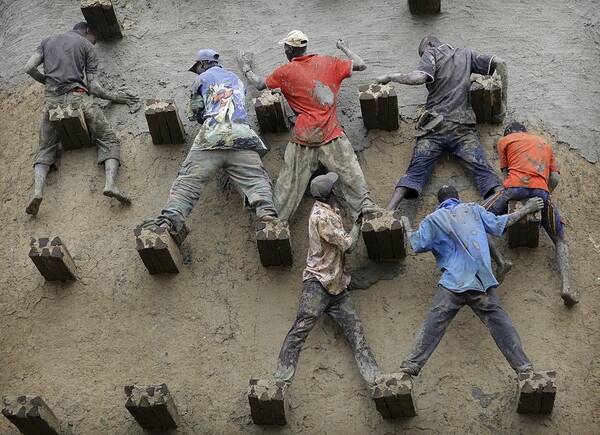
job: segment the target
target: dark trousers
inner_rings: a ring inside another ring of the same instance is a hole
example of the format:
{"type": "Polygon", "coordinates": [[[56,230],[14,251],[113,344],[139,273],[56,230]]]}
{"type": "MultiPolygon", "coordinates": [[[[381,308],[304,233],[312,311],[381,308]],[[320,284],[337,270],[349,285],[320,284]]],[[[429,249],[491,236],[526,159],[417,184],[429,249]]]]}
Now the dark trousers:
{"type": "Polygon", "coordinates": [[[444,120],[435,130],[417,139],[411,160],[405,174],[398,182],[396,187],[404,187],[408,189],[407,198],[415,198],[421,195],[422,190],[432,174],[435,164],[444,151],[448,152],[456,156],[474,179],[477,189],[484,198],[490,195],[495,187],[501,186],[500,180],[488,162],[474,126],[464,125],[444,120]]]}
{"type": "Polygon", "coordinates": [[[373,384],[375,379],[381,372],[366,339],[362,323],[346,290],[337,296],[329,294],[317,279],[309,279],[303,283],[303,288],[297,316],[283,343],[279,356],[275,377],[289,382],[293,379],[298,362],[300,352],[307,337],[314,326],[323,313],[328,314],[339,326],[345,338],[350,345],[361,374],[367,384],[373,384]]]}
{"type": "Polygon", "coordinates": [[[519,337],[508,314],[504,311],[494,289],[490,289],[485,293],[477,291],[468,291],[461,293],[455,293],[439,285],[427,316],[415,340],[409,357],[400,366],[407,369],[414,375],[417,375],[430,357],[443,337],[447,327],[458,312],[464,305],[468,305],[479,318],[488,328],[498,347],[514,370],[520,372],[532,368],[532,364],[524,353],[519,337]]]}

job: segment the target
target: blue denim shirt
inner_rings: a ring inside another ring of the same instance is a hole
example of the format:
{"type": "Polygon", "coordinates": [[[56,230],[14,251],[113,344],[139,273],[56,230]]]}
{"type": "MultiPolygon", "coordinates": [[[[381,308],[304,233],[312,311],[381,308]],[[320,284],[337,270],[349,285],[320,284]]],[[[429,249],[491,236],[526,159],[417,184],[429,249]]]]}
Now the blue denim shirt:
{"type": "Polygon", "coordinates": [[[487,234],[498,236],[503,234],[508,219],[507,215],[497,216],[485,210],[481,205],[474,203],[462,203],[458,200],[451,198],[441,203],[437,210],[426,217],[421,223],[418,230],[411,235],[410,242],[413,249],[416,253],[432,251],[438,265],[443,272],[439,284],[454,292],[459,293],[469,290],[484,291],[499,285],[492,271],[487,234]]]}

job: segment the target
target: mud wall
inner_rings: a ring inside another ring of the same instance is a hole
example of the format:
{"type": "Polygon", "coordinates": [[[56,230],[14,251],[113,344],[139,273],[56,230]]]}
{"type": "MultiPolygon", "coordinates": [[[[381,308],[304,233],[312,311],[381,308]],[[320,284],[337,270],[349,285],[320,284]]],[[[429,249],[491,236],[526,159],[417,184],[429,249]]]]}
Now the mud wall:
{"type": "MultiPolygon", "coordinates": [[[[260,70],[267,72],[285,60],[276,41],[292,27],[307,31],[314,51],[335,54],[335,39],[344,36],[369,65],[367,72],[355,74],[343,87],[339,115],[352,141],[360,150],[365,173],[377,202],[383,204],[410,157],[413,142],[410,118],[394,133],[363,131],[357,99],[357,86],[390,69],[410,70],[417,62],[416,45],[425,33],[435,33],[451,42],[497,53],[509,61],[511,77],[509,103],[517,118],[525,117],[555,144],[564,180],[555,196],[565,218],[573,257],[573,286],[582,293],[582,304],[569,311],[561,305],[550,240],[545,237],[537,250],[507,251],[516,265],[498,292],[520,333],[527,353],[538,367],[559,370],[559,394],[553,416],[537,420],[514,413],[514,376],[483,325],[466,309],[458,315],[417,383],[420,416],[406,422],[383,422],[375,410],[344,341],[328,318],[320,322],[308,339],[291,392],[292,414],[284,433],[594,433],[600,424],[599,305],[595,296],[599,288],[600,241],[597,182],[600,169],[584,159],[597,160],[597,87],[598,43],[594,2],[450,2],[440,17],[411,18],[404,2],[305,2],[303,10],[293,2],[147,1],[116,1],[126,37],[120,42],[98,45],[105,80],[128,87],[144,97],[175,98],[183,109],[191,74],[185,72],[196,48],[209,45],[219,50],[226,66],[234,67],[233,56],[238,48],[255,49],[260,70]],[[574,153],[563,142],[579,148],[574,153]]],[[[122,187],[135,198],[132,208],[124,208],[102,196],[103,174],[96,166],[93,148],[64,155],[59,171],[51,175],[40,215],[33,220],[23,212],[32,187],[31,166],[36,147],[43,89],[21,73],[22,66],[43,36],[66,29],[82,18],[75,1],[0,1],[0,200],[1,244],[0,255],[0,393],[39,393],[78,434],[142,434],[124,408],[123,384],[167,382],[184,419],[179,434],[264,432],[252,425],[244,395],[248,378],[271,373],[281,342],[295,315],[306,246],[306,221],[311,202],[305,199],[292,224],[295,264],[290,270],[264,270],[258,261],[250,217],[235,192],[223,192],[212,183],[191,218],[187,248],[191,263],[177,277],[150,277],[134,251],[131,227],[160,209],[196,129],[187,123],[188,146],[153,147],[141,113],[130,115],[125,108],[109,106],[105,110],[123,143],[122,187]],[[29,237],[58,233],[69,246],[83,278],[70,286],[45,283],[27,257],[29,237]]],[[[431,255],[410,256],[403,262],[399,277],[353,294],[374,350],[384,370],[396,370],[428,308],[438,276],[431,255]]],[[[464,200],[478,199],[472,185],[455,161],[442,160],[422,201],[406,205],[406,212],[419,219],[433,208],[435,188],[449,180],[459,185],[464,200]]],[[[286,135],[268,135],[267,168],[275,177],[281,165],[286,135]]],[[[402,111],[409,118],[425,97],[423,89],[400,88],[402,111]]],[[[498,166],[493,147],[501,129],[482,126],[480,134],[493,166],[498,166]]],[[[363,246],[349,259],[354,266],[365,263],[366,254],[363,246]]],[[[2,418],[0,433],[17,434],[2,418]]]]}

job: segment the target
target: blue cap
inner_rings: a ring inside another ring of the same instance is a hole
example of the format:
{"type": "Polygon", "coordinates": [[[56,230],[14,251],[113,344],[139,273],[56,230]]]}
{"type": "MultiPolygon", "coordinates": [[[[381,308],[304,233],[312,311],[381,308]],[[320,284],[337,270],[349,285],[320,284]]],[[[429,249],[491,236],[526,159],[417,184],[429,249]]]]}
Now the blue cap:
{"type": "Polygon", "coordinates": [[[189,71],[194,72],[197,64],[202,61],[214,61],[218,62],[219,57],[219,53],[214,50],[210,49],[200,49],[197,53],[195,62],[189,69],[189,71]]]}

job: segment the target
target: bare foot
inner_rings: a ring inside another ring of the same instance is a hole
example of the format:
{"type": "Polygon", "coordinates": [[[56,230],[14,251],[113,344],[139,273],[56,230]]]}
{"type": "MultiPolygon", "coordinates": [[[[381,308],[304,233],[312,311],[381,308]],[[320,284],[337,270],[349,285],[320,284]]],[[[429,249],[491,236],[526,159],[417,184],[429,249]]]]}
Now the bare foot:
{"type": "Polygon", "coordinates": [[[34,216],[37,215],[41,203],[43,198],[41,197],[33,197],[29,204],[26,208],[26,213],[34,216]]]}
{"type": "Polygon", "coordinates": [[[579,300],[575,294],[572,291],[568,290],[565,290],[561,291],[560,295],[563,300],[565,305],[569,306],[573,306],[579,302],[579,300]]]}
{"type": "Polygon", "coordinates": [[[129,197],[128,197],[117,189],[113,189],[111,190],[105,189],[103,193],[104,195],[108,197],[117,199],[121,204],[126,205],[131,205],[131,201],[129,197]]]}
{"type": "Polygon", "coordinates": [[[497,265],[496,272],[496,276],[499,283],[502,283],[506,275],[511,269],[513,265],[513,263],[509,260],[505,260],[503,264],[497,265]]]}

